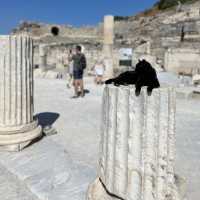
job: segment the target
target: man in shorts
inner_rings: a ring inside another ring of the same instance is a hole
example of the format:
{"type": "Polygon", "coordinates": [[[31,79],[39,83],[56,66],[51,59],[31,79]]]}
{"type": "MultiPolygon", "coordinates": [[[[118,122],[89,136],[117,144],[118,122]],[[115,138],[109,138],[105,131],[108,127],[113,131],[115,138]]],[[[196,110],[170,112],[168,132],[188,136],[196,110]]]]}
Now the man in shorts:
{"type": "Polygon", "coordinates": [[[76,53],[74,55],[70,55],[70,56],[69,60],[72,61],[73,59],[73,82],[75,95],[71,98],[78,98],[79,96],[84,97],[84,91],[83,76],[84,70],[86,67],[86,60],[85,55],[80,51],[82,50],[81,46],[76,46],[76,53]]]}

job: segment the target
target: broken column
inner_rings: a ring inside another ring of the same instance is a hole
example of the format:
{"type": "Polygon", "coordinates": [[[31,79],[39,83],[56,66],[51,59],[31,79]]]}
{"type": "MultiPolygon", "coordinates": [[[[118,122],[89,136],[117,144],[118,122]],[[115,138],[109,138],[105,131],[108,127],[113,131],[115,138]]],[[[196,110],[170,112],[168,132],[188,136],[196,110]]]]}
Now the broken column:
{"type": "Polygon", "coordinates": [[[114,33],[114,17],[109,15],[104,17],[104,36],[103,53],[105,65],[105,68],[104,79],[108,79],[113,77],[113,51],[114,33]]]}
{"type": "Polygon", "coordinates": [[[26,146],[33,140],[41,135],[41,128],[33,117],[33,61],[33,41],[30,37],[26,36],[0,36],[0,103],[0,149],[4,150],[13,151],[18,151],[22,149],[26,146]]]}
{"type": "Polygon", "coordinates": [[[105,88],[103,99],[101,137],[101,146],[98,177],[94,183],[90,186],[88,193],[88,200],[112,200],[116,199],[131,200],[161,200],[170,199],[178,200],[179,197],[175,183],[174,165],[175,147],[175,91],[171,88],[162,88],[153,90],[151,97],[147,95],[146,89],[142,89],[140,96],[135,97],[135,87],[120,87],[110,86],[105,88]]]}

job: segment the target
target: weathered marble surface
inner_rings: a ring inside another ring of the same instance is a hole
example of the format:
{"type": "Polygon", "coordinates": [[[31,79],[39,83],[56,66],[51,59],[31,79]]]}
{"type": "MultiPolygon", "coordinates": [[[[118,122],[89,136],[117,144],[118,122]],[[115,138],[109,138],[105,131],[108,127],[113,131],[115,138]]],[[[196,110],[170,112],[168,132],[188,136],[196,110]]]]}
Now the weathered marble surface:
{"type": "Polygon", "coordinates": [[[36,196],[32,194],[23,182],[19,181],[17,177],[11,173],[4,167],[0,165],[0,175],[1,173],[0,180],[0,195],[2,200],[39,200],[36,196]]]}
{"type": "Polygon", "coordinates": [[[2,153],[0,156],[0,165],[4,166],[8,171],[16,176],[19,182],[23,183],[31,193],[37,197],[42,200],[66,200],[66,196],[68,200],[79,200],[85,198],[85,192],[87,189],[89,181],[91,181],[91,176],[93,172],[90,168],[85,165],[76,163],[71,159],[69,154],[59,145],[58,145],[49,138],[44,138],[44,139],[19,153],[2,153]]]}
{"type": "MultiPolygon", "coordinates": [[[[154,90],[151,96],[147,96],[145,88],[143,89],[139,97],[135,97],[135,87],[118,87],[110,86],[105,88],[103,100],[102,125],[101,153],[99,165],[99,178],[109,193],[123,199],[134,200],[154,200],[171,199],[179,199],[175,182],[174,166],[175,152],[175,91],[171,88],[163,88],[154,90]]],[[[99,199],[104,199],[105,194],[97,194],[102,191],[100,184],[97,179],[94,185],[90,187],[89,191],[95,191],[87,195],[89,200],[98,199],[96,196],[100,196],[99,199]]]]}
{"type": "Polygon", "coordinates": [[[0,36],[0,149],[14,151],[20,150],[37,137],[41,135],[41,129],[37,122],[33,117],[34,102],[33,101],[33,41],[30,37],[26,36],[0,36]]]}

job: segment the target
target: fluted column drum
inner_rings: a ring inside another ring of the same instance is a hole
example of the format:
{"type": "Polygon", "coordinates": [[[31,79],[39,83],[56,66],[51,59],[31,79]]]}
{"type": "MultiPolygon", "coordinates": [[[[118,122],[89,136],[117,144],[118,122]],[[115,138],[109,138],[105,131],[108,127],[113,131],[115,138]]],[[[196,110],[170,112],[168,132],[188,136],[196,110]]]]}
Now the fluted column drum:
{"type": "Polygon", "coordinates": [[[126,200],[156,200],[179,199],[175,183],[174,166],[175,144],[175,91],[171,88],[166,88],[154,89],[151,96],[147,96],[146,88],[143,88],[139,97],[135,97],[135,87],[121,87],[109,86],[105,88],[103,98],[101,137],[101,147],[99,167],[99,176],[93,185],[91,185],[88,192],[88,200],[115,199],[114,197],[126,200]]]}
{"type": "Polygon", "coordinates": [[[11,150],[11,151],[20,150],[34,139],[41,135],[41,127],[37,125],[37,120],[34,120],[33,115],[33,59],[33,41],[30,37],[26,36],[0,36],[0,149],[11,150]]]}

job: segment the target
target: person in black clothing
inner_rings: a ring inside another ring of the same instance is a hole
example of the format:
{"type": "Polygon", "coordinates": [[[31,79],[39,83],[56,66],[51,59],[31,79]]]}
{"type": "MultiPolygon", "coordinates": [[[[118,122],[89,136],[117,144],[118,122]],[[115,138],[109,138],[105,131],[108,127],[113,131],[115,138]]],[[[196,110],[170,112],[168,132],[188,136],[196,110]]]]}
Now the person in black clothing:
{"type": "Polygon", "coordinates": [[[84,70],[86,67],[86,60],[85,55],[80,51],[82,50],[81,46],[76,46],[76,52],[73,56],[72,53],[69,57],[70,62],[71,61],[73,60],[73,82],[75,94],[73,97],[74,98],[80,97],[78,96],[84,97],[84,87],[83,78],[84,70]],[[80,88],[80,92],[79,90],[80,88]]]}

